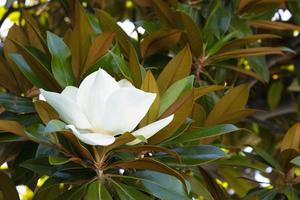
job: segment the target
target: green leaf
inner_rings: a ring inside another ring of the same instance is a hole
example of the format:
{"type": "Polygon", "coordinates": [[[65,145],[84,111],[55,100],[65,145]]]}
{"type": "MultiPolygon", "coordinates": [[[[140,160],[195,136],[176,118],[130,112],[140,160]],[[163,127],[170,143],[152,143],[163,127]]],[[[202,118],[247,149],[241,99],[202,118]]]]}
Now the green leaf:
{"type": "Polygon", "coordinates": [[[235,30],[234,32],[232,32],[228,34],[223,37],[219,38],[221,39],[215,43],[208,51],[207,56],[209,56],[213,55],[219,51],[224,46],[225,46],[226,43],[238,34],[237,33],[235,30]]]}
{"type": "Polygon", "coordinates": [[[172,176],[156,172],[150,171],[142,171],[134,173],[134,176],[137,177],[145,188],[146,191],[151,194],[160,199],[169,200],[190,200],[185,190],[184,191],[184,186],[179,180],[172,176]]]}
{"type": "Polygon", "coordinates": [[[185,184],[185,177],[175,169],[171,168],[163,163],[160,162],[151,158],[145,157],[143,158],[130,161],[117,161],[110,165],[110,167],[119,167],[125,169],[134,169],[151,170],[163,173],[168,174],[177,178],[183,183],[185,184]]]}
{"type": "Polygon", "coordinates": [[[28,137],[32,140],[39,143],[40,142],[46,143],[50,143],[50,140],[48,136],[48,133],[44,132],[45,127],[41,124],[35,124],[29,127],[26,127],[26,128],[25,132],[28,137]]]}
{"type": "Polygon", "coordinates": [[[5,108],[6,111],[8,111],[16,113],[34,113],[35,111],[32,101],[28,98],[20,96],[16,96],[8,93],[0,93],[0,105],[5,108]]]}
{"type": "Polygon", "coordinates": [[[247,168],[256,169],[260,171],[264,172],[267,166],[269,166],[261,162],[257,162],[249,157],[237,155],[235,156],[233,156],[227,159],[221,159],[216,161],[217,164],[221,166],[239,167],[243,168],[247,168]]]}
{"type": "Polygon", "coordinates": [[[300,156],[299,156],[297,157],[296,157],[289,162],[293,164],[294,164],[300,167],[300,156]]]}
{"type": "Polygon", "coordinates": [[[68,190],[61,195],[54,200],[78,200],[82,199],[82,198],[84,195],[87,189],[87,184],[84,185],[71,188],[73,189],[68,190]]]}
{"type": "Polygon", "coordinates": [[[284,186],[280,191],[279,193],[284,193],[286,195],[287,199],[298,200],[299,200],[298,190],[297,189],[292,187],[293,186],[284,186]]]}
{"type": "Polygon", "coordinates": [[[177,81],[171,85],[161,97],[160,105],[159,116],[165,112],[177,99],[188,91],[192,89],[193,86],[194,76],[192,75],[177,81]]]}
{"type": "Polygon", "coordinates": [[[53,74],[55,78],[62,87],[65,87],[69,85],[73,85],[75,84],[75,80],[71,64],[71,53],[69,48],[64,42],[61,38],[50,32],[47,32],[47,41],[48,47],[52,57],[51,62],[51,67],[53,74]]]}
{"type": "Polygon", "coordinates": [[[59,181],[61,180],[53,178],[48,178],[43,184],[43,185],[36,190],[34,196],[32,200],[51,200],[55,199],[62,193],[64,188],[60,187],[61,186],[59,181]]]}
{"type": "Polygon", "coordinates": [[[147,142],[147,138],[146,140],[145,136],[141,135],[137,135],[136,137],[135,135],[135,138],[141,141],[142,142],[148,143],[147,142]]]}
{"type": "Polygon", "coordinates": [[[180,167],[195,166],[202,165],[220,158],[224,157],[225,155],[224,151],[217,147],[209,145],[194,145],[196,146],[191,146],[179,147],[173,150],[176,152],[180,155],[181,161],[182,162],[179,162],[175,159],[173,157],[165,156],[158,156],[159,159],[165,163],[172,166],[176,167],[180,167]]]}
{"type": "Polygon", "coordinates": [[[280,170],[280,166],[278,162],[270,155],[265,151],[262,149],[261,148],[252,146],[256,153],[262,158],[275,169],[278,170],[280,170]]]}
{"type": "Polygon", "coordinates": [[[40,175],[46,175],[55,178],[67,179],[69,181],[76,180],[76,176],[78,176],[77,172],[75,171],[79,171],[79,175],[81,178],[85,177],[87,178],[91,178],[93,177],[87,174],[82,171],[83,169],[81,165],[76,164],[72,162],[67,163],[58,165],[51,165],[49,162],[49,158],[47,157],[40,157],[38,158],[30,159],[23,162],[20,166],[30,170],[40,175]],[[71,171],[72,169],[72,173],[68,173],[68,171],[71,171]]]}
{"type": "Polygon", "coordinates": [[[97,180],[90,184],[89,184],[87,192],[87,199],[96,200],[112,200],[112,198],[109,193],[105,187],[100,181],[97,180]]]}
{"type": "Polygon", "coordinates": [[[130,71],[126,64],[124,59],[122,55],[120,54],[119,49],[117,45],[115,45],[112,50],[108,51],[105,55],[98,60],[96,62],[90,69],[89,72],[95,71],[99,69],[100,68],[102,68],[109,72],[117,74],[117,75],[125,77],[128,80],[132,80],[130,71]]]}
{"type": "Polygon", "coordinates": [[[26,47],[25,46],[25,50],[41,64],[41,66],[42,66],[48,71],[52,70],[51,69],[51,61],[47,55],[45,53],[38,49],[34,47],[30,46],[26,47]]]}
{"type": "Polygon", "coordinates": [[[114,187],[117,192],[119,196],[120,200],[135,200],[137,199],[150,200],[153,199],[143,193],[137,190],[136,187],[129,186],[124,184],[113,181],[113,183],[114,187]]]}
{"type": "Polygon", "coordinates": [[[179,143],[183,143],[188,142],[197,141],[200,139],[216,136],[222,135],[228,133],[241,130],[237,127],[231,124],[223,124],[221,125],[217,125],[205,128],[201,128],[184,134],[179,137],[174,141],[172,142],[179,143]]]}
{"type": "Polygon", "coordinates": [[[30,170],[41,175],[52,175],[55,168],[49,164],[48,158],[46,157],[42,157],[35,159],[31,159],[27,160],[20,165],[20,166],[30,170]]]}
{"type": "Polygon", "coordinates": [[[260,76],[267,82],[269,82],[270,78],[270,74],[269,69],[266,62],[266,58],[261,56],[257,57],[256,56],[252,57],[248,57],[247,60],[249,61],[250,65],[250,66],[255,72],[256,73],[260,76]]]}
{"type": "Polygon", "coordinates": [[[47,158],[49,159],[49,163],[52,165],[60,165],[65,164],[71,161],[71,159],[69,158],[59,156],[55,156],[51,155],[47,158]]]}
{"type": "Polygon", "coordinates": [[[23,57],[23,56],[17,53],[11,53],[13,54],[9,54],[10,59],[18,66],[20,70],[29,81],[34,85],[41,88],[47,88],[46,86],[43,82],[32,70],[28,64],[23,57]]]}
{"type": "Polygon", "coordinates": [[[283,87],[284,87],[282,82],[280,81],[275,81],[277,82],[272,83],[268,91],[268,103],[271,110],[272,110],[276,109],[280,101],[282,92],[283,92],[283,87]]]}
{"type": "Polygon", "coordinates": [[[13,142],[24,141],[24,138],[16,135],[10,134],[12,133],[7,133],[1,132],[0,137],[0,141],[1,143],[4,142],[2,143],[6,142],[4,143],[9,142],[13,142]]]}
{"type": "Polygon", "coordinates": [[[47,132],[54,132],[61,131],[65,128],[66,124],[63,122],[59,120],[53,120],[49,121],[44,131],[47,132]]]}
{"type": "Polygon", "coordinates": [[[300,10],[300,6],[299,2],[298,2],[294,0],[289,0],[287,1],[288,3],[288,8],[291,12],[292,14],[292,18],[295,23],[296,21],[296,24],[300,24],[300,14],[299,16],[300,10]]]}

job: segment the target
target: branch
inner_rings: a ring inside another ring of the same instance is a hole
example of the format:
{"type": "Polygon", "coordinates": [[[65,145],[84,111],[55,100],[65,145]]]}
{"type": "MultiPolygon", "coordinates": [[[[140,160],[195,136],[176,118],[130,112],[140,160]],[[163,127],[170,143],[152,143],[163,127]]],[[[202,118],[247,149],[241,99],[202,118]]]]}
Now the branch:
{"type": "Polygon", "coordinates": [[[46,1],[48,2],[39,3],[32,6],[23,7],[15,8],[11,5],[8,9],[4,14],[2,18],[0,20],[0,27],[1,29],[2,25],[7,17],[13,12],[17,11],[28,10],[34,9],[39,7],[43,5],[49,4],[50,2],[51,1],[46,1]]]}

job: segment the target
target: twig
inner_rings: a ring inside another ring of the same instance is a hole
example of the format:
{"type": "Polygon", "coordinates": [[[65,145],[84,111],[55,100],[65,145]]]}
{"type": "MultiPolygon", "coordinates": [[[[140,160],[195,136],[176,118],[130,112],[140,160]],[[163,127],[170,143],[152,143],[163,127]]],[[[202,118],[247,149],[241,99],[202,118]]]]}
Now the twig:
{"type": "Polygon", "coordinates": [[[39,3],[32,6],[25,7],[21,7],[15,8],[12,6],[10,6],[6,12],[4,14],[0,20],[0,29],[3,24],[5,20],[12,12],[26,10],[34,9],[46,4],[49,4],[50,2],[51,1],[46,1],[48,2],[39,3]]]}

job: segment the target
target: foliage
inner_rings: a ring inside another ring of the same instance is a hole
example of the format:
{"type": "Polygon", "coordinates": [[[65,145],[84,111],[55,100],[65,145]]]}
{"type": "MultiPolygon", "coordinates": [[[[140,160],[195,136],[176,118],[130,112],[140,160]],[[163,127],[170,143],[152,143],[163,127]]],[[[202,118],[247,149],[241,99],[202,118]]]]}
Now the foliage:
{"type": "Polygon", "coordinates": [[[27,5],[22,1],[7,0],[0,24],[15,13],[19,13],[16,23],[9,31],[5,39],[0,58],[0,131],[0,166],[6,162],[8,169],[0,170],[0,199],[18,199],[15,185],[27,185],[34,193],[32,199],[121,199],[202,199],[213,200],[236,199],[298,199],[300,157],[300,70],[298,60],[299,53],[300,3],[295,0],[215,0],[207,1],[173,0],[79,1],[75,0],[45,1],[35,1],[35,5],[27,5]],[[125,78],[144,91],[157,93],[157,98],[139,125],[141,127],[175,113],[172,123],[141,144],[131,146],[125,145],[136,138],[129,133],[122,134],[110,146],[92,146],[82,143],[69,131],[64,128],[65,124],[59,118],[59,114],[47,102],[39,100],[39,88],[59,93],[68,85],[79,86],[83,78],[102,67],[118,80],[125,78]],[[128,19],[135,24],[134,34],[126,33],[117,22],[128,19]],[[287,22],[280,18],[271,20],[273,16],[279,16],[287,8],[293,16],[287,22]],[[269,180],[267,185],[256,178],[261,174],[269,180]]]}

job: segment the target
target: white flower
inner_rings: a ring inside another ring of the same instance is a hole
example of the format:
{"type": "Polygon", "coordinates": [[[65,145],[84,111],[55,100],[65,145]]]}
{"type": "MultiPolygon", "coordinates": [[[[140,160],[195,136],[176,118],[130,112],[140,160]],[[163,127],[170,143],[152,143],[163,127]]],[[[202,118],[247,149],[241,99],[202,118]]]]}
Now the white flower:
{"type": "MultiPolygon", "coordinates": [[[[135,136],[142,136],[147,139],[169,124],[173,119],[173,115],[157,121],[139,129],[134,131],[139,123],[147,113],[157,94],[145,92],[136,88],[128,81],[124,79],[118,82],[106,72],[100,68],[98,71],[91,74],[84,79],[79,87],[68,86],[60,93],[51,92],[41,89],[41,93],[49,104],[59,113],[61,119],[68,124],[66,128],[71,130],[78,139],[87,144],[92,145],[100,145],[104,146],[112,144],[115,140],[114,136],[128,132],[135,136]]],[[[136,139],[128,144],[132,145],[142,142],[138,139],[136,139]]]]}

